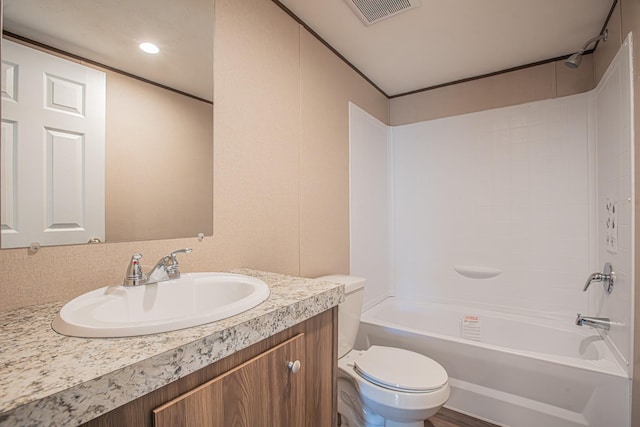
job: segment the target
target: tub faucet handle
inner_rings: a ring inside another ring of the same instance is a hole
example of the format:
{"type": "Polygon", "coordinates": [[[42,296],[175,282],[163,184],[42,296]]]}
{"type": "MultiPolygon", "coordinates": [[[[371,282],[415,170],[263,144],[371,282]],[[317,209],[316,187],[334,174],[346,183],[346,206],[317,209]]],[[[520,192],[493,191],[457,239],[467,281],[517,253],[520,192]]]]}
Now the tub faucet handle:
{"type": "Polygon", "coordinates": [[[594,273],[589,276],[582,291],[586,291],[593,282],[603,282],[603,287],[606,293],[611,294],[615,280],[615,273],[610,262],[606,262],[603,269],[603,273],[594,273]]]}
{"type": "Polygon", "coordinates": [[[600,282],[604,279],[603,278],[601,273],[592,273],[588,278],[583,289],[583,291],[587,291],[588,287],[594,282],[600,282]]]}

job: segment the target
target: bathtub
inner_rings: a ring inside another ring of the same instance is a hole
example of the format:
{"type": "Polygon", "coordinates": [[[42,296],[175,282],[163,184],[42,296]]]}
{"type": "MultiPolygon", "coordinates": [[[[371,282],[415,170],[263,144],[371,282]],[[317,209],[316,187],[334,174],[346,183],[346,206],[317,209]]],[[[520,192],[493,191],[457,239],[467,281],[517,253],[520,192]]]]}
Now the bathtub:
{"type": "Polygon", "coordinates": [[[510,313],[446,304],[408,301],[390,297],[363,313],[356,346],[361,349],[374,345],[395,346],[422,353],[439,362],[448,372],[452,393],[446,407],[502,426],[521,427],[630,427],[630,381],[605,343],[593,328],[575,326],[571,319],[557,319],[510,313]]]}

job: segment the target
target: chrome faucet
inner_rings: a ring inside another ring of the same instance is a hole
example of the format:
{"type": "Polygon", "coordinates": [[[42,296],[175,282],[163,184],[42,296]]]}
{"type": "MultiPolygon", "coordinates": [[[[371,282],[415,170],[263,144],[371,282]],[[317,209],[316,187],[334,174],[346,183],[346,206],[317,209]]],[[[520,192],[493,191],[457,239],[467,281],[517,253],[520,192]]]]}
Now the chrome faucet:
{"type": "Polygon", "coordinates": [[[147,275],[145,275],[140,264],[141,254],[133,254],[124,279],[123,286],[135,286],[160,282],[180,278],[179,263],[177,257],[178,254],[183,253],[187,254],[191,252],[192,248],[186,248],[177,250],[161,258],[147,275]]]}
{"type": "Polygon", "coordinates": [[[576,325],[581,326],[585,325],[590,326],[594,328],[605,330],[607,331],[610,330],[611,322],[609,318],[601,317],[592,317],[584,316],[578,313],[576,320],[576,325]]]}
{"type": "Polygon", "coordinates": [[[180,249],[173,252],[168,255],[161,258],[156,264],[149,274],[149,283],[153,283],[180,278],[179,264],[176,256],[181,253],[189,253],[193,250],[189,247],[184,249],[180,249]]]}

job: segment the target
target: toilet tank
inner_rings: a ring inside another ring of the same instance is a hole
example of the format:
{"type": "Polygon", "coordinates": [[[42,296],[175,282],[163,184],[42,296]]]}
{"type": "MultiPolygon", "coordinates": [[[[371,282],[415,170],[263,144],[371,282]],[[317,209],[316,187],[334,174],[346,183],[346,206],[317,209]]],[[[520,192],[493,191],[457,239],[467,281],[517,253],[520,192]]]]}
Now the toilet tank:
{"type": "Polygon", "coordinates": [[[343,284],[345,285],[345,301],[339,304],[338,311],[338,359],[353,349],[359,326],[362,307],[364,287],[366,279],[360,277],[345,275],[330,275],[317,278],[320,280],[343,284]]]}

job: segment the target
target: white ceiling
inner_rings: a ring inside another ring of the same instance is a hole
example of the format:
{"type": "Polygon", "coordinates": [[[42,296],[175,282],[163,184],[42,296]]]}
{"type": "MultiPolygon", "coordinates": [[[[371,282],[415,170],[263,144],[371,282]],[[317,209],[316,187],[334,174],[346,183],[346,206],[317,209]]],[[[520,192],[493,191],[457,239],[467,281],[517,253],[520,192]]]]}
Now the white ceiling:
{"type": "MultiPolygon", "coordinates": [[[[366,27],[343,0],[279,0],[283,4],[389,96],[507,69],[570,54],[580,48],[586,40],[599,34],[614,0],[421,0],[421,6],[366,27]]],[[[209,100],[213,99],[212,77],[213,49],[213,0],[4,0],[4,29],[43,43],[209,100]],[[150,56],[139,52],[137,43],[153,39],[163,50],[160,55],[150,56]]]]}
{"type": "Polygon", "coordinates": [[[575,52],[589,39],[599,34],[614,0],[421,0],[421,6],[366,27],[343,0],[279,0],[285,6],[389,96],[400,94],[462,79],[469,78],[562,56],[575,52]]]}
{"type": "Polygon", "coordinates": [[[213,97],[213,24],[214,0],[3,0],[3,29],[30,39],[193,95],[211,101],[213,97]],[[161,48],[159,55],[148,55],[139,50],[138,43],[151,40],[161,48]]]}

